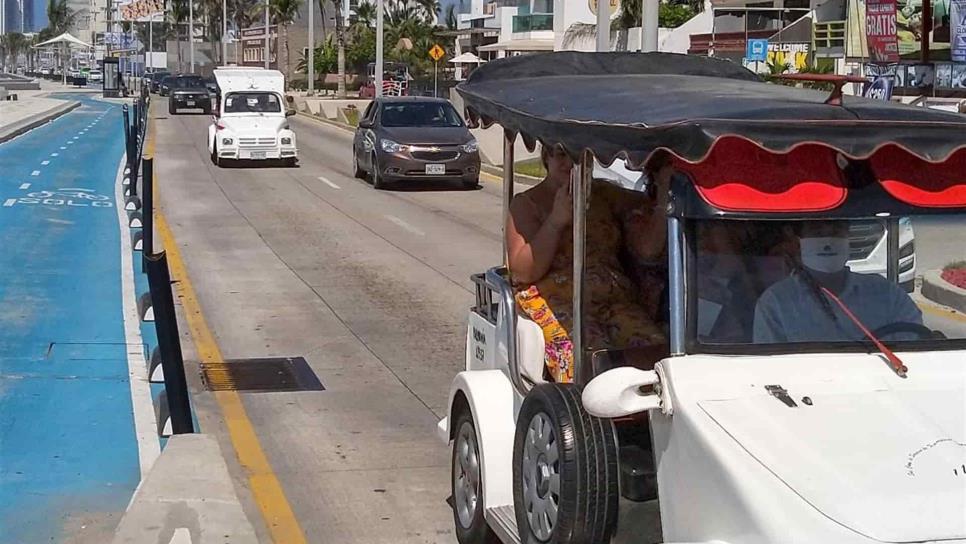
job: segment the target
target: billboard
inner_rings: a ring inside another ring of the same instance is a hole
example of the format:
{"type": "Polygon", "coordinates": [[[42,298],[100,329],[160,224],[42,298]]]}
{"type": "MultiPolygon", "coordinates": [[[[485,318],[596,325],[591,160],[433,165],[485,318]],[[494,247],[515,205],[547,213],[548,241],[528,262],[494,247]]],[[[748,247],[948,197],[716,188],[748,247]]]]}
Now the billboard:
{"type": "MultiPolygon", "coordinates": [[[[872,51],[883,46],[889,38],[890,29],[889,7],[882,8],[881,0],[849,0],[848,9],[848,28],[846,50],[846,57],[854,59],[874,60],[872,51]]],[[[922,34],[924,30],[922,7],[922,0],[894,0],[895,12],[895,39],[899,57],[908,60],[919,60],[922,43],[922,34]]],[[[930,57],[937,60],[948,60],[951,39],[956,33],[957,22],[952,11],[955,5],[961,14],[966,0],[931,0],[932,16],[932,33],[930,43],[930,57]]]]}
{"type": "Polygon", "coordinates": [[[165,12],[165,0],[135,0],[124,5],[120,6],[121,18],[127,21],[137,21],[146,20],[156,14],[165,12]]]}
{"type": "Polygon", "coordinates": [[[866,12],[865,21],[869,58],[873,63],[894,63],[899,61],[899,53],[897,39],[897,23],[896,0],[868,0],[866,4],[866,12]]]}
{"type": "Polygon", "coordinates": [[[951,60],[955,62],[966,62],[966,0],[950,0],[950,48],[951,60]]]}

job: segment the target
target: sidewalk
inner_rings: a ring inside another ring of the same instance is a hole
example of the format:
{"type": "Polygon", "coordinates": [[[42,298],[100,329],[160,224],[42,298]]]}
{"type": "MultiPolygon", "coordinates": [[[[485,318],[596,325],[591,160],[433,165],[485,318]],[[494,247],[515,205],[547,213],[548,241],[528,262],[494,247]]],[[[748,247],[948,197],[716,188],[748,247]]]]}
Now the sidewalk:
{"type": "Polygon", "coordinates": [[[18,100],[0,101],[0,143],[7,141],[48,122],[70,111],[79,105],[79,102],[52,98],[47,96],[53,92],[70,91],[71,87],[43,82],[41,90],[17,91],[10,91],[18,96],[18,100]]]}

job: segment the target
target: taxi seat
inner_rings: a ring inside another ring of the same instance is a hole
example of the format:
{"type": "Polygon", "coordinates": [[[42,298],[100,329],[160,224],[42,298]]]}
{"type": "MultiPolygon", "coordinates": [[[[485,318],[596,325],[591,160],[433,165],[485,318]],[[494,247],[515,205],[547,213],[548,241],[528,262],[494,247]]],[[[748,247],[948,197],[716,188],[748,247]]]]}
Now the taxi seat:
{"type": "Polygon", "coordinates": [[[521,375],[534,384],[545,383],[544,373],[545,369],[545,345],[543,332],[539,325],[520,312],[517,313],[517,358],[521,375]]]}

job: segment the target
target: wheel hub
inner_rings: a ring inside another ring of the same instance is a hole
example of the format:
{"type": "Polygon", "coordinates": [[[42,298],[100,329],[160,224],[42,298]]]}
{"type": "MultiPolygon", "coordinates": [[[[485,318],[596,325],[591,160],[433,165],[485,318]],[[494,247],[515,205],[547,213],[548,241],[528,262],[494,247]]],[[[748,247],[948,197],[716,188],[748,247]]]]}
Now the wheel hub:
{"type": "Polygon", "coordinates": [[[454,503],[458,520],[461,526],[466,529],[470,528],[476,515],[476,511],[479,505],[480,464],[474,429],[469,422],[464,422],[459,429],[454,445],[453,484],[454,503]]]}
{"type": "Polygon", "coordinates": [[[537,413],[531,420],[528,426],[522,461],[522,471],[523,503],[531,531],[541,541],[549,540],[556,524],[560,495],[559,460],[559,449],[552,423],[545,413],[537,413]]]}

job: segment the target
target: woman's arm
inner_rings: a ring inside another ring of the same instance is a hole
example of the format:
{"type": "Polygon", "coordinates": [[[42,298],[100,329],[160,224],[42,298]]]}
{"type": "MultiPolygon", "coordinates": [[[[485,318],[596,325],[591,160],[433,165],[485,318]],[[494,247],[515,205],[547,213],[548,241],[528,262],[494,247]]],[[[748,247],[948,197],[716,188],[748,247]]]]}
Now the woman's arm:
{"type": "Polygon", "coordinates": [[[636,201],[636,206],[628,211],[624,216],[624,229],[627,246],[636,258],[644,260],[654,260],[662,255],[667,242],[667,222],[666,211],[669,195],[670,178],[674,170],[668,166],[653,174],[655,186],[655,198],[642,201],[636,201]]]}
{"type": "Polygon", "coordinates": [[[522,195],[515,198],[511,204],[509,216],[505,231],[507,241],[509,268],[514,282],[528,284],[538,281],[547,273],[556,254],[561,233],[570,223],[572,216],[572,201],[567,186],[562,186],[556,193],[552,212],[542,224],[536,214],[533,204],[525,201],[528,196],[522,195]]]}

